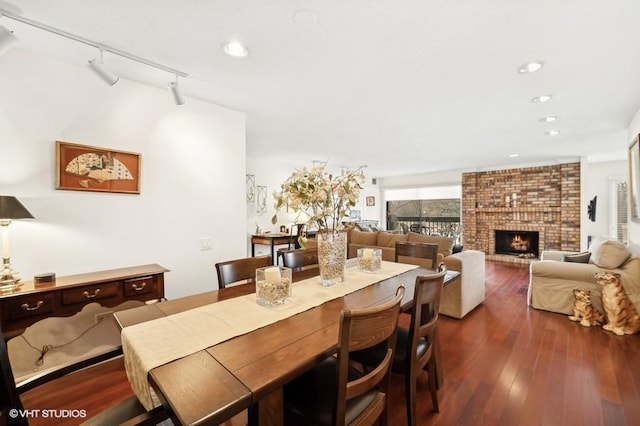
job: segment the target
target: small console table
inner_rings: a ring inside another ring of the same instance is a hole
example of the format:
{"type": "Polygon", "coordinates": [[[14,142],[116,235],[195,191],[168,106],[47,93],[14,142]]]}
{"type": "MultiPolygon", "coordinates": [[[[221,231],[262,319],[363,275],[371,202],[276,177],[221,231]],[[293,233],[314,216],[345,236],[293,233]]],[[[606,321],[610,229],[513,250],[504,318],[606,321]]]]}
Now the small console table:
{"type": "Polygon", "coordinates": [[[255,258],[255,245],[265,245],[270,246],[271,250],[272,263],[277,265],[277,260],[275,256],[275,245],[282,245],[287,244],[290,246],[295,243],[296,238],[289,234],[270,233],[266,234],[252,235],[251,238],[251,256],[255,258]]]}
{"type": "Polygon", "coordinates": [[[0,322],[4,339],[7,340],[20,334],[29,326],[44,318],[56,316],[61,317],[70,316],[80,312],[86,304],[95,302],[108,307],[116,306],[128,300],[146,301],[164,298],[164,273],[170,271],[157,264],[144,265],[61,277],[57,277],[55,282],[36,284],[32,281],[26,281],[15,290],[0,293],[0,322]]]}

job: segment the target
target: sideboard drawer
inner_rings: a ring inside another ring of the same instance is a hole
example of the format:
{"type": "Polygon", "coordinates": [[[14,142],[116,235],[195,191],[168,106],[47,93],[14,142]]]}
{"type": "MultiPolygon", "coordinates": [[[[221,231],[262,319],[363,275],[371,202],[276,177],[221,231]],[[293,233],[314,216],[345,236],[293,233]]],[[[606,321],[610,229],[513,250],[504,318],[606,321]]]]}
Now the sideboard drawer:
{"type": "Polygon", "coordinates": [[[147,276],[133,279],[125,280],[124,283],[124,297],[134,297],[138,295],[151,293],[155,293],[157,288],[155,276],[147,276]]]}
{"type": "Polygon", "coordinates": [[[119,289],[120,291],[121,282],[117,281],[115,282],[111,282],[89,286],[85,286],[62,291],[62,303],[66,305],[71,304],[92,302],[103,299],[117,296],[120,294],[119,289]]]}
{"type": "Polygon", "coordinates": [[[41,294],[37,295],[26,296],[17,298],[8,302],[9,317],[13,319],[37,316],[50,313],[54,311],[54,294],[41,294]]]}

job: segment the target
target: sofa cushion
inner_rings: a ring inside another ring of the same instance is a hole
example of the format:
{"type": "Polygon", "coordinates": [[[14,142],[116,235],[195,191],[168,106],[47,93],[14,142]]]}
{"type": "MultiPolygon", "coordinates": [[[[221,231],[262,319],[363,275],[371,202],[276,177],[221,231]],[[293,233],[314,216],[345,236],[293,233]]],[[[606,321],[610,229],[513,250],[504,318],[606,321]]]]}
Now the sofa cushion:
{"type": "Polygon", "coordinates": [[[626,245],[619,241],[615,240],[605,240],[592,243],[591,252],[591,261],[598,266],[609,269],[615,269],[619,267],[628,259],[631,254],[626,245]]]}
{"type": "Polygon", "coordinates": [[[377,238],[377,246],[382,247],[390,247],[395,248],[395,242],[407,242],[407,235],[403,234],[392,233],[386,232],[379,232],[377,238]]]}
{"type": "Polygon", "coordinates": [[[427,243],[438,244],[438,253],[446,257],[452,253],[453,242],[453,238],[441,236],[430,235],[426,235],[413,232],[409,232],[407,240],[409,242],[422,242],[427,243]]]}
{"type": "Polygon", "coordinates": [[[584,263],[589,263],[590,258],[591,256],[591,252],[586,252],[570,254],[566,254],[562,256],[561,261],[565,262],[584,263]]]}
{"type": "Polygon", "coordinates": [[[357,244],[373,246],[377,245],[378,232],[364,232],[354,228],[351,231],[349,235],[350,239],[350,243],[357,244]]]}

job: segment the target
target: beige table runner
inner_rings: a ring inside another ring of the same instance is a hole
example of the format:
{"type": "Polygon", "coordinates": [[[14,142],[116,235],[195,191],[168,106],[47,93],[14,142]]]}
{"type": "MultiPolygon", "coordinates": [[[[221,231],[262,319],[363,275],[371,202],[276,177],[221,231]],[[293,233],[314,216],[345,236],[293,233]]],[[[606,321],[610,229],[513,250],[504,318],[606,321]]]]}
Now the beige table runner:
{"type": "Polygon", "coordinates": [[[243,296],[215,303],[158,319],[127,327],[122,330],[122,343],[126,371],[133,390],[147,410],[153,407],[147,376],[149,371],[154,368],[199,351],[224,341],[279,321],[383,280],[415,268],[418,266],[389,262],[382,262],[382,268],[374,273],[361,272],[356,268],[347,268],[344,282],[327,287],[321,285],[319,276],[294,283],[291,300],[285,304],[272,307],[265,307],[257,304],[255,294],[243,296]]]}

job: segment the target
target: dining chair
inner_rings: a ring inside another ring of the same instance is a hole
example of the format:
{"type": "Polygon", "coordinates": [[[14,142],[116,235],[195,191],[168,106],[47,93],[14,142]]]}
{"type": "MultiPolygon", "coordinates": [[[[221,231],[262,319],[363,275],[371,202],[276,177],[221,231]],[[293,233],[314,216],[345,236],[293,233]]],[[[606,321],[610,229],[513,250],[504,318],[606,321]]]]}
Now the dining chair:
{"type": "MultiPolygon", "coordinates": [[[[436,369],[434,353],[440,298],[446,273],[446,267],[442,264],[437,273],[416,277],[412,310],[408,329],[403,327],[398,327],[396,350],[392,366],[392,373],[405,375],[405,395],[407,415],[407,424],[413,426],[417,424],[416,413],[416,395],[417,379],[421,372],[426,370],[428,375],[428,383],[434,411],[439,412],[436,369]]],[[[379,346],[369,350],[361,351],[353,355],[354,360],[369,368],[377,363],[385,353],[379,346]]]]}
{"type": "Polygon", "coordinates": [[[413,242],[396,242],[395,251],[395,263],[401,261],[404,263],[415,263],[428,268],[437,269],[438,265],[438,245],[433,243],[413,242]],[[417,258],[415,260],[406,258],[417,258]],[[428,258],[428,261],[423,260],[428,258]]]}
{"type": "Polygon", "coordinates": [[[255,270],[258,268],[272,266],[272,259],[270,255],[245,258],[243,258],[217,263],[215,265],[217,273],[219,288],[224,288],[232,284],[255,283],[255,270]]]}
{"type": "Polygon", "coordinates": [[[307,249],[299,249],[285,250],[281,252],[283,266],[293,269],[294,271],[318,267],[318,253],[317,248],[311,248],[307,249]]]}
{"type": "Polygon", "coordinates": [[[379,418],[381,424],[387,424],[389,400],[387,396],[390,378],[390,371],[396,339],[396,333],[401,301],[404,294],[404,287],[400,285],[393,300],[376,306],[352,310],[346,309],[341,312],[338,339],[338,348],[336,356],[330,356],[311,370],[303,374],[285,386],[283,392],[285,419],[289,418],[307,424],[334,425],[356,424],[371,425],[379,418]],[[372,347],[378,345],[384,346],[384,354],[379,363],[366,373],[357,370],[350,365],[350,352],[372,347]]]}
{"type": "MultiPolygon", "coordinates": [[[[0,370],[2,374],[2,381],[0,385],[0,424],[4,425],[21,426],[29,424],[20,395],[47,383],[58,383],[54,380],[65,381],[64,388],[71,388],[78,383],[84,383],[96,375],[97,365],[102,362],[114,358],[122,353],[120,348],[110,350],[92,358],[70,363],[27,380],[17,386],[10,362],[6,341],[0,337],[0,370]]],[[[125,422],[132,425],[155,425],[171,417],[170,411],[160,406],[147,411],[134,395],[114,405],[88,420],[83,424],[96,426],[120,424],[125,422]]],[[[0,326],[0,336],[3,334],[0,326]]],[[[97,388],[95,392],[101,392],[97,388]]]]}

